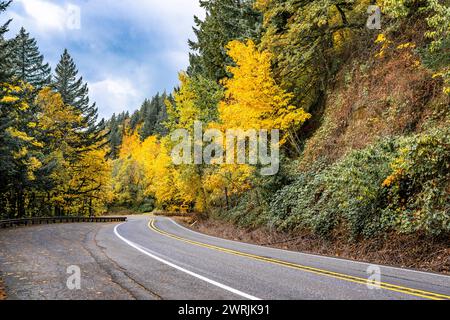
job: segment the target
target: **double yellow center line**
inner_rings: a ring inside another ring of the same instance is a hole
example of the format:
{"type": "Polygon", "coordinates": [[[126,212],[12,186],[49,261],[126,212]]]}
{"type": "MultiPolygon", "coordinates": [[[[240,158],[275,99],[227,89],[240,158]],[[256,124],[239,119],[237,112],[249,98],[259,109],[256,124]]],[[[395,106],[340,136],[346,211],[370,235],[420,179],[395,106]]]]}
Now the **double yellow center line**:
{"type": "MultiPolygon", "coordinates": [[[[365,285],[371,284],[366,278],[356,277],[344,274],[307,266],[297,264],[284,261],[246,253],[225,248],[212,245],[191,240],[171,234],[160,229],[155,226],[155,220],[151,219],[148,224],[149,229],[157,233],[170,238],[197,246],[207,248],[218,251],[255,260],[267,262],[278,265],[319,275],[365,285]]],[[[401,286],[400,286],[382,282],[371,285],[377,285],[382,289],[422,298],[434,300],[450,300],[450,296],[401,286]]]]}

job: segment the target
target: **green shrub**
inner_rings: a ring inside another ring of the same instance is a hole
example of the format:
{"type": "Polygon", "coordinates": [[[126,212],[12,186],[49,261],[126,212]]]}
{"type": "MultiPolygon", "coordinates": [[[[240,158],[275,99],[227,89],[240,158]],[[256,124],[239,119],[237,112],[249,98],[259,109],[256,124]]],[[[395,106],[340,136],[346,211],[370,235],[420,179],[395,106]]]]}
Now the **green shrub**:
{"type": "Polygon", "coordinates": [[[410,233],[420,232],[432,236],[450,234],[450,129],[441,129],[411,136],[384,139],[362,150],[352,152],[332,166],[318,160],[309,171],[300,172],[290,171],[291,179],[285,178],[289,172],[285,172],[282,181],[289,181],[289,185],[281,186],[279,181],[267,180],[263,187],[253,189],[240,197],[233,209],[217,213],[220,217],[243,227],[253,227],[266,226],[283,231],[308,230],[324,238],[343,237],[355,240],[361,237],[368,238],[389,234],[389,232],[410,233]],[[270,193],[269,189],[276,191],[268,199],[267,203],[260,200],[270,193]]]}
{"type": "Polygon", "coordinates": [[[450,232],[450,128],[445,129],[436,129],[429,133],[408,138],[402,140],[399,155],[392,164],[392,174],[384,181],[384,186],[388,189],[390,204],[388,210],[398,214],[399,230],[406,233],[415,232],[421,232],[432,235],[440,235],[450,232]]]}
{"type": "Polygon", "coordinates": [[[432,236],[450,233],[450,129],[436,129],[432,132],[405,137],[385,139],[363,150],[353,152],[337,163],[321,170],[314,170],[302,174],[291,184],[278,191],[270,202],[269,223],[283,230],[294,230],[298,228],[306,228],[323,237],[330,237],[337,232],[353,239],[360,237],[369,238],[392,231],[408,233],[421,232],[432,236]]]}
{"type": "Polygon", "coordinates": [[[353,152],[341,161],[332,167],[325,180],[330,194],[330,200],[326,209],[336,212],[351,236],[356,237],[361,235],[365,237],[371,237],[387,230],[393,226],[394,217],[384,214],[383,209],[387,206],[386,195],[386,191],[381,185],[390,171],[390,165],[397,153],[398,142],[392,139],[388,139],[382,141],[363,150],[353,152]]]}
{"type": "Polygon", "coordinates": [[[277,193],[271,207],[272,214],[278,211],[281,197],[290,206],[295,206],[290,215],[278,226],[289,229],[305,227],[324,237],[330,237],[333,230],[339,227],[350,236],[354,238],[360,236],[371,237],[389,228],[392,224],[393,219],[384,216],[382,209],[387,206],[386,199],[386,191],[382,187],[382,183],[390,171],[390,164],[396,156],[396,140],[384,140],[364,150],[352,152],[341,161],[315,174],[310,173],[299,179],[296,183],[277,193]]]}
{"type": "Polygon", "coordinates": [[[372,237],[392,227],[394,218],[385,215],[382,209],[386,207],[386,191],[381,185],[390,171],[390,164],[396,156],[397,142],[391,139],[382,141],[363,150],[355,151],[351,153],[342,160],[319,173],[308,183],[304,185],[298,193],[298,198],[293,214],[294,218],[287,219],[287,223],[297,223],[303,227],[307,227],[316,233],[324,237],[331,237],[333,231],[343,232],[353,239],[360,236],[372,237]]]}
{"type": "Polygon", "coordinates": [[[150,198],[146,197],[148,198],[144,198],[143,202],[139,205],[138,210],[139,212],[146,213],[152,212],[156,207],[156,203],[155,199],[151,197],[150,198]]]}
{"type": "Polygon", "coordinates": [[[316,233],[327,236],[333,228],[335,224],[334,218],[326,216],[330,213],[319,209],[328,195],[324,193],[324,178],[325,166],[321,166],[317,166],[306,172],[300,174],[294,182],[278,191],[272,198],[270,202],[270,225],[280,229],[289,231],[300,228],[310,228],[316,233]]]}

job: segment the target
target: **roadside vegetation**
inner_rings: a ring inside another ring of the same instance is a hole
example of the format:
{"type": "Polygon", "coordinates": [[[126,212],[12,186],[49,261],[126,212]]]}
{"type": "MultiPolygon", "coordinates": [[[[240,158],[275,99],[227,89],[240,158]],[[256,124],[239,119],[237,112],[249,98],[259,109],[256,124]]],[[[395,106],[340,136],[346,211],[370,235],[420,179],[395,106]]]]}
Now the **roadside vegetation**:
{"type": "Polygon", "coordinates": [[[139,128],[146,125],[145,117],[130,126],[131,118],[123,117],[123,141],[113,182],[116,193],[134,203],[133,199],[158,208],[174,212],[184,203],[203,217],[229,221],[246,228],[264,228],[292,233],[308,231],[324,239],[345,239],[352,241],[394,234],[422,235],[435,238],[445,238],[450,233],[449,168],[449,55],[449,6],[442,1],[377,1],[383,12],[382,30],[368,30],[366,26],[368,1],[351,1],[347,3],[331,1],[298,2],[294,1],[208,1],[203,4],[209,14],[205,21],[196,20],[197,41],[191,41],[191,65],[187,72],[180,75],[180,87],[166,103],[168,118],[164,123],[169,133],[178,128],[190,128],[197,119],[214,127],[276,127],[283,129],[282,171],[275,177],[261,177],[252,166],[174,166],[169,163],[170,140],[164,132],[147,137],[139,134],[139,128]]]}
{"type": "MultiPolygon", "coordinates": [[[[76,68],[68,53],[64,53],[53,77],[33,40],[24,29],[15,39],[6,40],[0,37],[1,127],[0,200],[3,217],[36,215],[95,214],[121,209],[149,212],[154,210],[177,211],[182,206],[198,214],[198,218],[230,223],[250,230],[261,229],[290,234],[307,234],[329,243],[398,239],[426,239],[441,246],[450,234],[450,5],[445,0],[362,0],[340,1],[217,0],[200,2],[207,13],[205,20],[195,19],[196,40],[190,41],[190,67],[179,75],[180,83],[173,93],[161,93],[145,101],[135,114],[121,113],[104,122],[96,121],[96,107],[89,103],[87,88],[77,77],[76,68]],[[282,133],[281,172],[271,177],[260,176],[256,165],[174,165],[170,156],[173,145],[169,134],[178,129],[192,129],[194,121],[201,121],[205,128],[251,128],[280,129],[282,133]],[[371,30],[366,27],[368,6],[375,3],[382,9],[382,30],[371,30]],[[19,62],[24,53],[29,58],[19,62]]],[[[1,10],[6,9],[7,2],[1,1],[1,10]]]]}

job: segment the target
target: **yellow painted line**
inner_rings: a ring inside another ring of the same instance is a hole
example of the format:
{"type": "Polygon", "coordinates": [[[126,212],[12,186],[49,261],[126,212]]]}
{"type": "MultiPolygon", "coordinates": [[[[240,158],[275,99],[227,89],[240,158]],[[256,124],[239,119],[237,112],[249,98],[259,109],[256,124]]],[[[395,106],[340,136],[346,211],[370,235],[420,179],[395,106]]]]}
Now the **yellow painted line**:
{"type": "MultiPolygon", "coordinates": [[[[315,274],[334,278],[350,282],[366,285],[368,284],[368,280],[364,278],[356,277],[326,270],[302,265],[256,255],[246,253],[195,241],[183,238],[169,233],[157,228],[155,225],[155,220],[151,219],[148,224],[149,229],[162,235],[180,241],[194,245],[230,254],[249,258],[260,261],[268,262],[274,264],[315,274]]],[[[417,297],[434,300],[450,300],[450,296],[411,288],[381,282],[378,284],[382,290],[383,289],[417,297]]]]}

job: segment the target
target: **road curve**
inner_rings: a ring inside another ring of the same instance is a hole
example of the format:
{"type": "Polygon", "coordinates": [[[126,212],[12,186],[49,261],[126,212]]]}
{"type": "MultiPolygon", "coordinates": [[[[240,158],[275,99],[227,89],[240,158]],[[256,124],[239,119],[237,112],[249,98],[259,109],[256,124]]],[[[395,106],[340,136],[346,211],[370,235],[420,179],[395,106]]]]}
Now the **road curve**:
{"type": "MultiPolygon", "coordinates": [[[[228,299],[279,300],[342,299],[398,300],[421,299],[450,299],[450,276],[409,270],[299,253],[235,242],[200,234],[185,228],[167,217],[129,217],[128,222],[121,224],[108,224],[94,227],[86,224],[23,228],[9,231],[8,238],[16,232],[28,233],[38,241],[32,245],[46,247],[52,236],[57,237],[57,227],[64,228],[65,237],[90,227],[83,241],[83,250],[76,250],[77,241],[68,242],[61,248],[48,250],[48,255],[64,254],[64,248],[74,253],[72,260],[64,256],[64,261],[46,270],[31,270],[37,274],[59,273],[57,284],[58,289],[36,285],[33,277],[24,285],[8,276],[7,256],[11,258],[11,254],[0,254],[0,267],[8,290],[13,298],[22,299],[68,298],[73,299],[191,299],[195,300],[228,299]],[[68,291],[65,287],[65,265],[80,263],[84,283],[90,283],[90,290],[68,291]],[[46,228],[53,228],[46,241],[41,241],[40,236],[46,228]],[[79,257],[86,251],[91,259],[79,257]],[[370,284],[369,278],[381,281],[370,284]]],[[[3,252],[9,249],[5,234],[0,231],[0,247],[3,252]]],[[[22,265],[30,265],[29,258],[22,256],[22,265]]],[[[14,265],[21,267],[20,261],[14,265]]],[[[21,244],[16,244],[16,250],[21,244]]]]}
{"type": "MultiPolygon", "coordinates": [[[[450,299],[450,277],[446,276],[388,267],[371,265],[357,262],[291,252],[230,241],[203,235],[184,228],[170,219],[158,217],[147,219],[134,219],[115,228],[117,236],[132,248],[144,254],[146,259],[159,259],[159,262],[204,282],[206,286],[214,286],[232,294],[233,298],[278,299],[450,299]],[[368,286],[369,275],[381,270],[379,286],[368,286]],[[198,276],[206,278],[201,280],[198,276]]],[[[211,298],[221,298],[220,296],[214,297],[212,291],[211,298]]]]}

